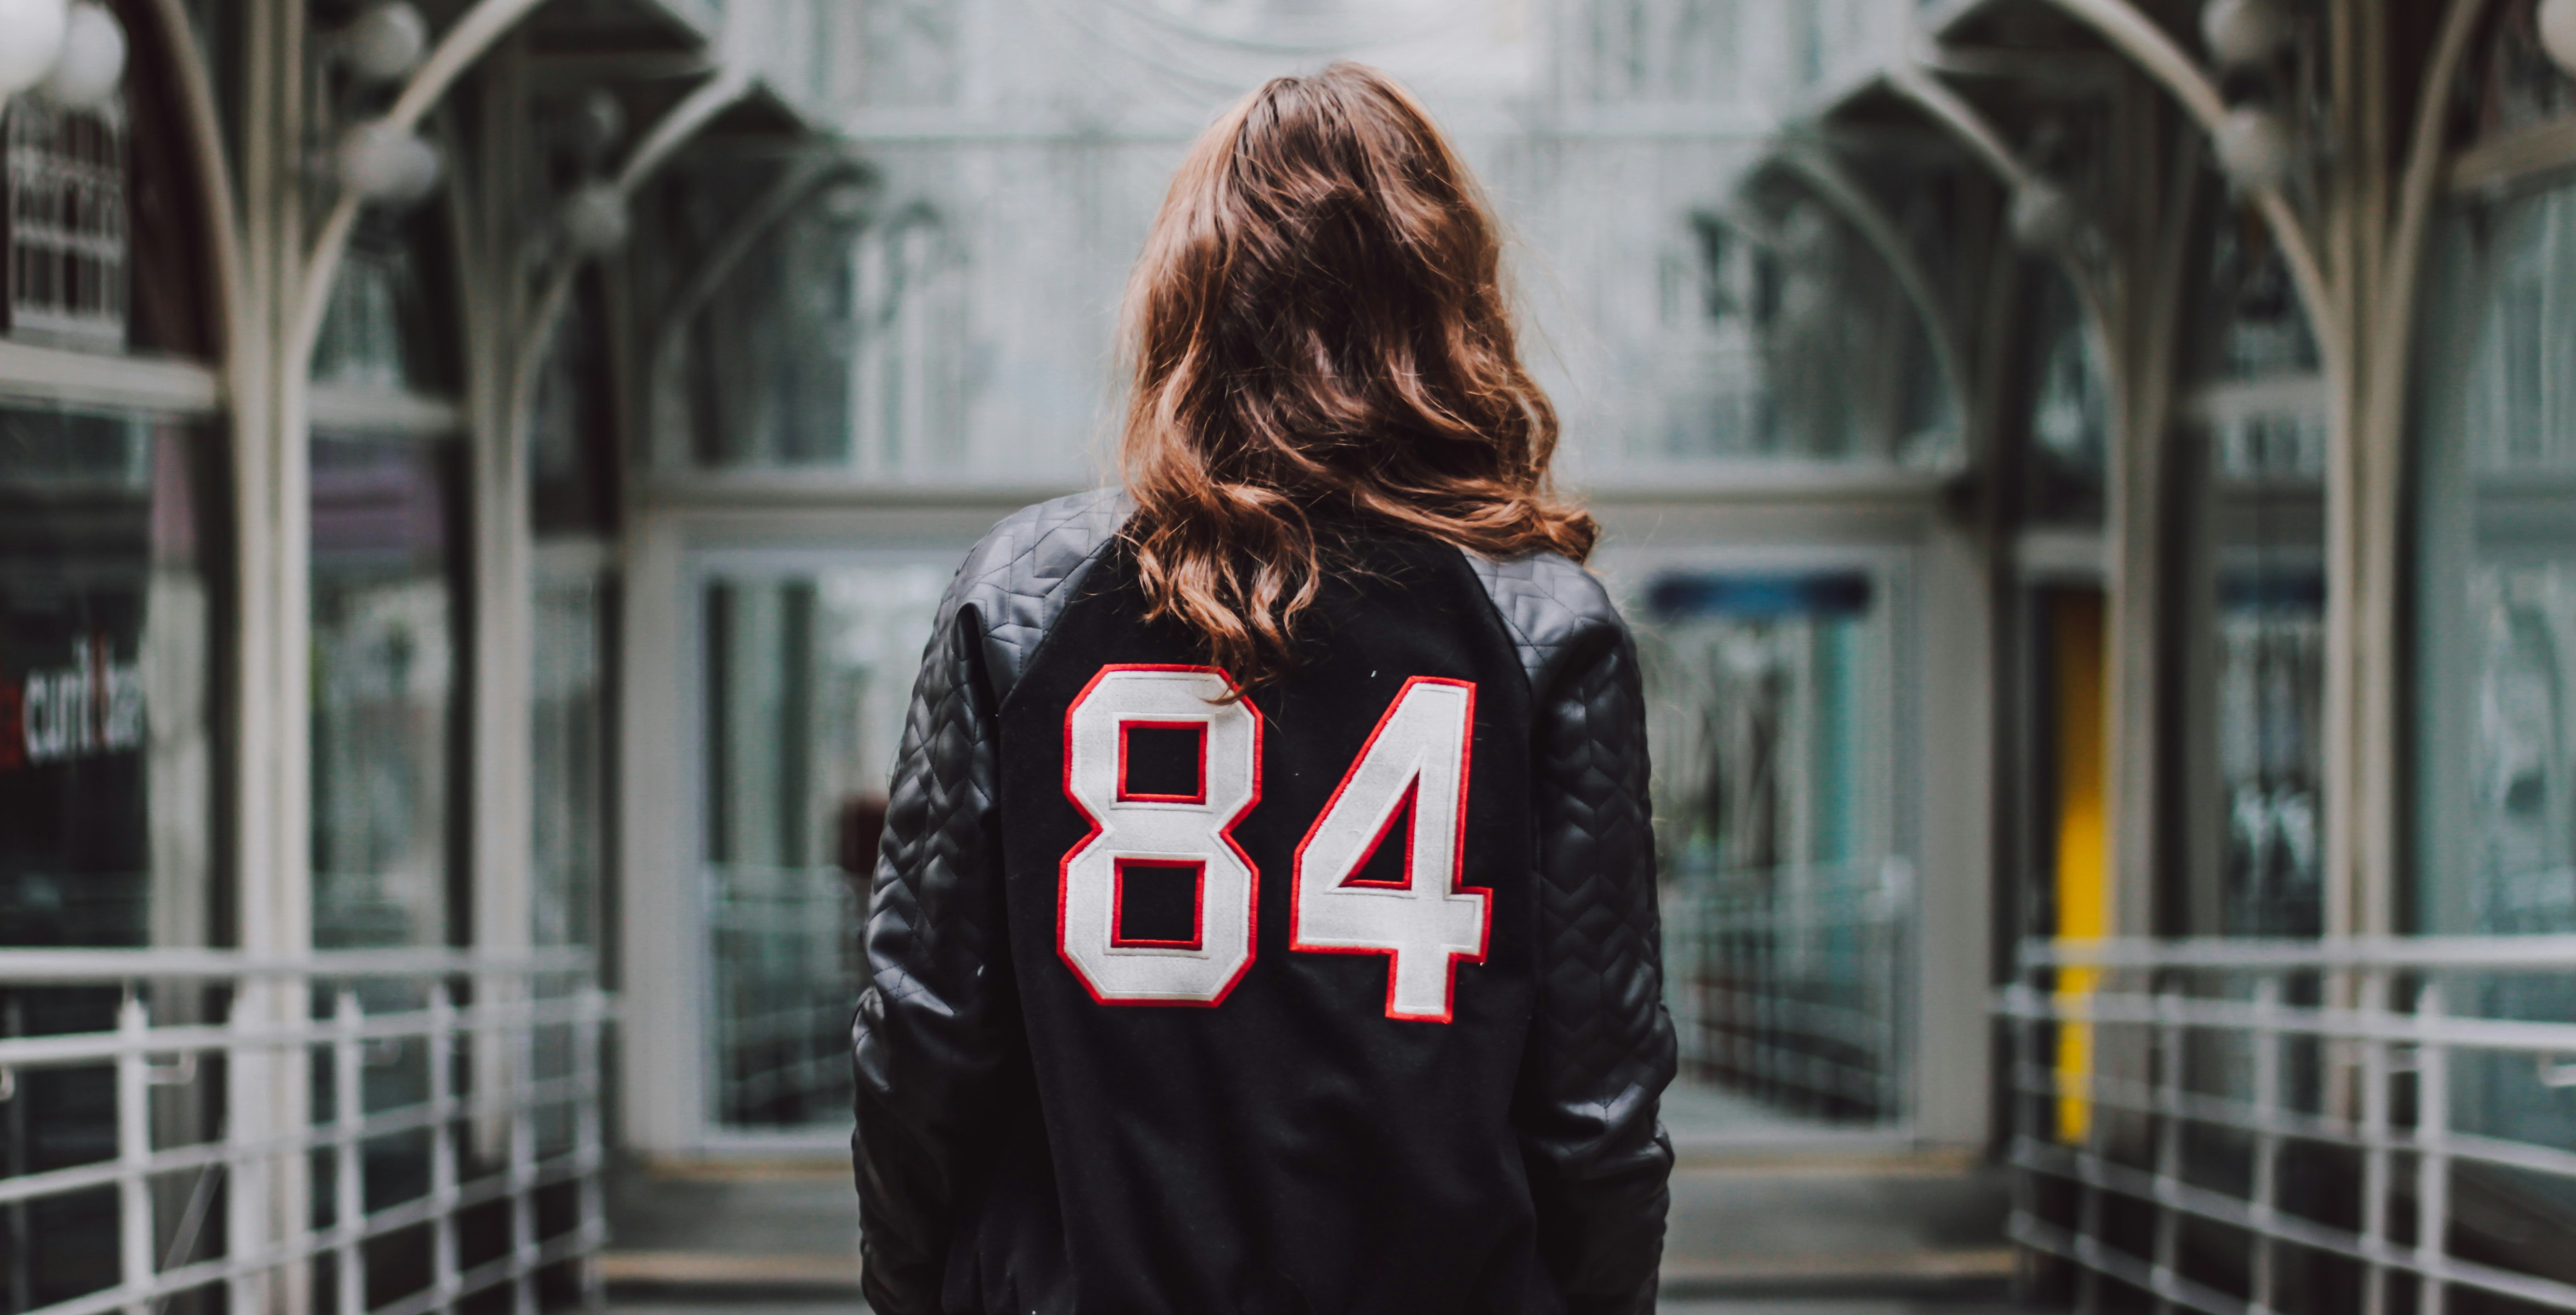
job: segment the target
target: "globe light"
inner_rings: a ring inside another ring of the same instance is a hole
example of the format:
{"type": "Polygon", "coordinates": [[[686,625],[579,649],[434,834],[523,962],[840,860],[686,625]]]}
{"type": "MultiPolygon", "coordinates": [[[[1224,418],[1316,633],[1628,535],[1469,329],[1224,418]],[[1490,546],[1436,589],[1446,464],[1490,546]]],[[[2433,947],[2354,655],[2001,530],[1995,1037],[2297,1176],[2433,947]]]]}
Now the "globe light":
{"type": "Polygon", "coordinates": [[[2272,60],[2293,36],[2292,19],[2280,0],[2210,0],[2201,14],[2202,34],[2211,55],[2224,68],[2243,68],[2259,66],[2272,60]]]}
{"type": "Polygon", "coordinates": [[[2220,165],[2238,186],[2250,191],[2277,188],[2287,181],[2294,158],[2294,147],[2290,128],[2281,115],[2265,107],[2249,105],[2232,109],[2215,134],[2214,145],[2220,165]]]}
{"type": "Polygon", "coordinates": [[[2537,13],[2537,26],[2543,46],[2550,58],[2566,72],[2576,76],[2576,0],[2542,0],[2537,13]]]}
{"type": "Polygon", "coordinates": [[[69,19],[67,0],[0,0],[0,98],[36,87],[52,69],[64,43],[69,19]]]}
{"type": "Polygon", "coordinates": [[[346,191],[373,202],[405,206],[425,198],[436,189],[444,169],[437,149],[419,136],[379,120],[354,125],[343,136],[336,151],[338,180],[346,191]]]}
{"type": "Polygon", "coordinates": [[[2061,249],[2072,239],[2076,226],[2076,211],[2072,199],[2060,188],[2043,180],[2033,179],[2017,188],[2011,202],[2008,221],[2015,241],[2025,249],[2040,252],[2053,252],[2061,249]]]}
{"type": "Polygon", "coordinates": [[[342,47],[351,68],[362,80],[381,83],[402,79],[419,66],[427,54],[429,43],[428,24],[415,6],[402,0],[374,5],[359,14],[342,35],[342,47]]]}
{"type": "Polygon", "coordinates": [[[570,118],[569,129],[572,144],[577,151],[593,159],[603,156],[616,147],[627,132],[627,119],[624,105],[615,94],[604,88],[594,88],[582,100],[570,118]]]}
{"type": "Polygon", "coordinates": [[[561,216],[562,226],[567,242],[582,255],[595,256],[609,254],[623,247],[631,234],[630,212],[623,192],[613,183],[598,181],[586,185],[565,202],[561,216]]]}
{"type": "Polygon", "coordinates": [[[125,30],[111,12],[93,0],[79,0],[68,9],[64,38],[53,70],[38,90],[55,103],[74,109],[95,110],[114,100],[122,83],[128,58],[128,44],[125,30]]]}

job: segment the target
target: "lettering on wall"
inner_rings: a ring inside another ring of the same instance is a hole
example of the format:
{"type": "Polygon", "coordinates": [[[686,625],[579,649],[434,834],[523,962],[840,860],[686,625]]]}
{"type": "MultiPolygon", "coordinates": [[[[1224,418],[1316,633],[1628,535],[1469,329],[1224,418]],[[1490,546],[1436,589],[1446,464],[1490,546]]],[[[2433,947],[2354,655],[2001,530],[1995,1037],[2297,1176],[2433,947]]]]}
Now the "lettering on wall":
{"type": "Polygon", "coordinates": [[[68,665],[30,671],[21,678],[0,672],[0,772],[133,751],[142,747],[145,725],[145,696],[139,661],[118,662],[104,635],[74,641],[68,665]]]}

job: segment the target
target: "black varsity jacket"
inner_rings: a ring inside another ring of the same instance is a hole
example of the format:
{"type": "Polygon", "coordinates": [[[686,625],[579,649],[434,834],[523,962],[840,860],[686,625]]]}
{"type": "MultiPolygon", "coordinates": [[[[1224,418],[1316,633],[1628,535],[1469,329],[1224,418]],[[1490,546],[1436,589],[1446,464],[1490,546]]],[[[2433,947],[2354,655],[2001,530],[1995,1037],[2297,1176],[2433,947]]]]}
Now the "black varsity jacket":
{"type": "Polygon", "coordinates": [[[943,603],[908,718],[865,932],[869,977],[853,1024],[866,1295],[878,1314],[1219,1315],[1648,1312],[1653,1308],[1672,1154],[1656,1114],[1675,1056],[1662,1003],[1642,699],[1634,647],[1598,582],[1552,554],[1496,563],[1396,532],[1365,532],[1300,628],[1300,664],[1237,702],[1190,633],[1148,622],[1120,529],[1125,499],[1101,492],[1039,505],[1005,520],[970,555],[943,603]]]}

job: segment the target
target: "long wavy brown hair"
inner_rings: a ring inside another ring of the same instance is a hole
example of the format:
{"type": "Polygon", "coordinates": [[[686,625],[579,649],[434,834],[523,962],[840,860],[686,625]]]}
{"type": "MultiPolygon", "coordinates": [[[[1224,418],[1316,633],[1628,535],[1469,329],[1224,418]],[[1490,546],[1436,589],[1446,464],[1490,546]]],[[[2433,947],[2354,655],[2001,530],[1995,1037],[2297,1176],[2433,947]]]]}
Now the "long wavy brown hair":
{"type": "Polygon", "coordinates": [[[1338,62],[1315,76],[1276,78],[1231,109],[1199,139],[1173,181],[1128,291],[1126,335],[1134,370],[1121,454],[1136,511],[1126,531],[1154,617],[1177,618],[1205,636],[1214,660],[1251,688],[1293,664],[1292,629],[1333,564],[1334,525],[1374,521],[1402,526],[1497,560],[1547,548],[1583,561],[1598,536],[1591,517],[1553,497],[1549,472],[1560,429],[1552,404],[1521,363],[1500,276],[1500,237],[1474,178],[1419,103],[1388,75],[1363,65],[1338,62]]]}

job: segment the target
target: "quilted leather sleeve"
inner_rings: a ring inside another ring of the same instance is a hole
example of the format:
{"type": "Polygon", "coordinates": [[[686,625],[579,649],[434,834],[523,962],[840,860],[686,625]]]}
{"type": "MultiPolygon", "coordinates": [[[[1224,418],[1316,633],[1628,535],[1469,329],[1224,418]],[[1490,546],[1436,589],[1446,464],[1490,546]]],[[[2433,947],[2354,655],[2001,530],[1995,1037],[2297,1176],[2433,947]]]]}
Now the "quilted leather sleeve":
{"type": "Polygon", "coordinates": [[[999,830],[998,708],[1124,517],[1121,500],[1092,493],[1030,508],[1004,521],[971,553],[942,604],[909,710],[894,777],[864,938],[868,973],[853,1025],[856,1117],[854,1169],[861,1201],[865,1296],[878,1315],[936,1311],[959,1208],[976,1172],[972,1147],[997,1124],[991,1113],[1024,1049],[1008,955],[999,830]]]}
{"type": "Polygon", "coordinates": [[[1654,1308],[1674,1154],[1659,1121],[1659,1097],[1675,1073],[1674,1033],[1663,1003],[1643,692],[1635,650],[1606,593],[1592,576],[1560,557],[1538,556],[1499,564],[1470,560],[1483,580],[1532,680],[1535,826],[1539,872],[1540,995],[1514,1109],[1538,1214],[1540,1251],[1574,1315],[1648,1315],[1654,1308]]]}

